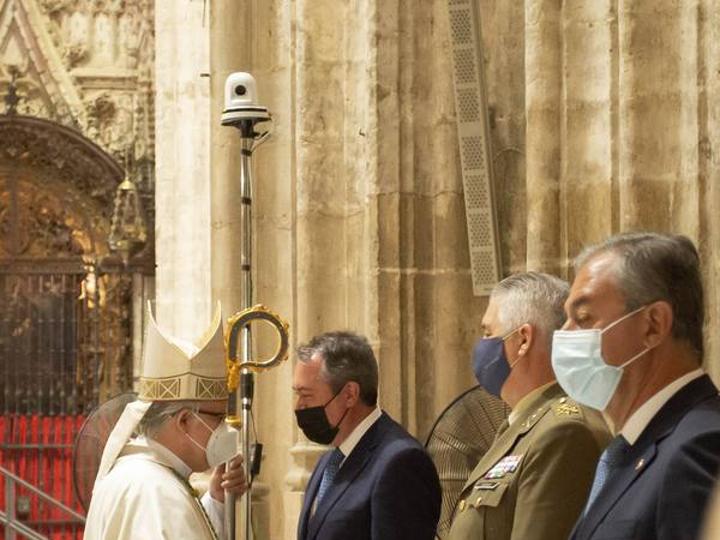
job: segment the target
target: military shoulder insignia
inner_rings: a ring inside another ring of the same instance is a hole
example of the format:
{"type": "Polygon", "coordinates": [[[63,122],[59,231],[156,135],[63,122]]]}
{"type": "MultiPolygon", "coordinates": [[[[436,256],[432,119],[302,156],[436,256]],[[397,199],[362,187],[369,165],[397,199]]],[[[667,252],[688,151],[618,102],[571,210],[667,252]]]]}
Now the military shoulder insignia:
{"type": "Polygon", "coordinates": [[[496,479],[504,477],[507,474],[514,472],[520,464],[522,458],[522,454],[518,455],[510,455],[504,457],[494,465],[492,467],[483,477],[485,479],[496,479]]]}
{"type": "Polygon", "coordinates": [[[553,406],[553,410],[556,416],[576,416],[580,415],[580,408],[573,403],[568,401],[567,398],[563,397],[553,406]]]}

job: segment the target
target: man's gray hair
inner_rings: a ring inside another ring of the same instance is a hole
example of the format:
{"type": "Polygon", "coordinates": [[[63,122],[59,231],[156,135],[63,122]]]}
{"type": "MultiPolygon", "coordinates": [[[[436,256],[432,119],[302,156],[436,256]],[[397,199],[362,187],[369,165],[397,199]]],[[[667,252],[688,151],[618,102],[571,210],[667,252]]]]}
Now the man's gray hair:
{"type": "Polygon", "coordinates": [[[193,411],[197,411],[199,407],[198,401],[188,400],[182,400],[178,401],[154,401],[143,417],[137,428],[137,433],[151,438],[155,436],[165,422],[171,417],[184,409],[188,409],[193,411]]]}
{"type": "Polygon", "coordinates": [[[613,270],[618,287],[625,300],[626,310],[628,312],[662,299],[671,305],[673,314],[672,334],[674,338],[688,342],[701,360],[703,355],[704,304],[699,255],[692,241],[685,236],[650,233],[626,233],[611,237],[603,243],[586,248],[574,261],[576,272],[594,257],[610,251],[618,256],[613,270]]]}
{"type": "Polygon", "coordinates": [[[321,375],[336,395],[348,381],[356,382],[360,388],[360,398],[365,405],[373,406],[377,405],[378,387],[378,365],[371,347],[366,338],[351,332],[341,331],[339,332],[330,332],[313,337],[308,343],[300,346],[297,351],[298,360],[302,362],[310,362],[313,355],[318,354],[323,360],[321,375]]]}
{"type": "Polygon", "coordinates": [[[512,275],[506,278],[496,285],[491,294],[491,298],[497,307],[498,321],[503,333],[507,334],[522,325],[528,323],[540,330],[549,348],[552,342],[552,332],[560,328],[565,322],[564,304],[569,294],[569,287],[568,283],[557,277],[545,273],[535,272],[526,272],[512,275]]]}

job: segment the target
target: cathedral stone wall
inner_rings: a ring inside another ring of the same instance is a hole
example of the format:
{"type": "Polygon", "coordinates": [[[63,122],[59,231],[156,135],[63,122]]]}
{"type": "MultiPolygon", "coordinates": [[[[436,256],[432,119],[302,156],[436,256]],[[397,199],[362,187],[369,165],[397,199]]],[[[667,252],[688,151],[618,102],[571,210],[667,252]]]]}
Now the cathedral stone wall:
{"type": "MultiPolygon", "coordinates": [[[[222,299],[228,312],[239,308],[238,222],[236,217],[238,153],[234,131],[219,126],[224,76],[233,70],[251,71],[257,79],[260,101],[274,113],[274,137],[257,150],[255,160],[256,297],[290,320],[293,345],[327,329],[349,328],[368,335],[381,361],[381,405],[419,437],[425,437],[435,417],[456,394],[473,384],[468,358],[487,299],[472,294],[456,133],[446,0],[314,0],[212,1],[206,14],[202,2],[156,2],[158,63],[164,50],[209,43],[209,82],[193,76],[206,63],[201,54],[176,54],[172,84],[157,81],[158,130],[158,185],[173,172],[194,188],[158,196],[158,298],[185,320],[208,313],[211,299],[222,299]],[[189,217],[202,229],[181,234],[161,235],[189,217]],[[193,122],[172,120],[177,99],[189,104],[193,122]],[[164,17],[179,21],[174,33],[164,17]]],[[[570,261],[584,245],[620,231],[649,229],[687,234],[700,246],[707,296],[707,368],[717,377],[720,251],[720,153],[720,4],[715,0],[526,0],[522,2],[479,0],[488,88],[503,274],[535,268],[571,278],[570,261]]],[[[307,443],[293,424],[292,361],[258,377],[256,412],[259,438],[266,443],[266,457],[256,500],[258,524],[264,538],[293,538],[304,485],[322,448],[307,443]]]]}

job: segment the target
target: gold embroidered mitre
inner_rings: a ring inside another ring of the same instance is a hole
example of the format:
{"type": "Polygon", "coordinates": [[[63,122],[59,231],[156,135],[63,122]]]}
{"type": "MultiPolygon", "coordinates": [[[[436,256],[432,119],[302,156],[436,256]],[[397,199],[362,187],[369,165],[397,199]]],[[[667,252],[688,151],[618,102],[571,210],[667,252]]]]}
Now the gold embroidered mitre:
{"type": "Polygon", "coordinates": [[[149,314],[144,343],[142,364],[139,382],[139,399],[150,401],[193,400],[211,400],[224,399],[228,397],[227,378],[221,309],[218,303],[211,325],[195,343],[184,342],[164,335],[158,326],[148,306],[149,314]]]}

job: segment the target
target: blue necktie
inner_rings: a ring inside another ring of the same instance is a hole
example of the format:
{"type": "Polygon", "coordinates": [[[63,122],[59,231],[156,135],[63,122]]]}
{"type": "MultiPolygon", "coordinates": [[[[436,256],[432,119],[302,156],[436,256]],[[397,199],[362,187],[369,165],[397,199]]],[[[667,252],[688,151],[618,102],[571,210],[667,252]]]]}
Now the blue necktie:
{"type": "Polygon", "coordinates": [[[630,446],[626,440],[621,435],[614,438],[602,454],[598,462],[594,479],[585,509],[583,511],[583,516],[585,515],[601,491],[606,482],[613,472],[622,461],[624,454],[630,446]]]}
{"type": "Polygon", "coordinates": [[[317,507],[321,503],[322,499],[332,484],[336,475],[345,456],[337,447],[332,453],[323,473],[322,479],[315,500],[317,507]]]}

